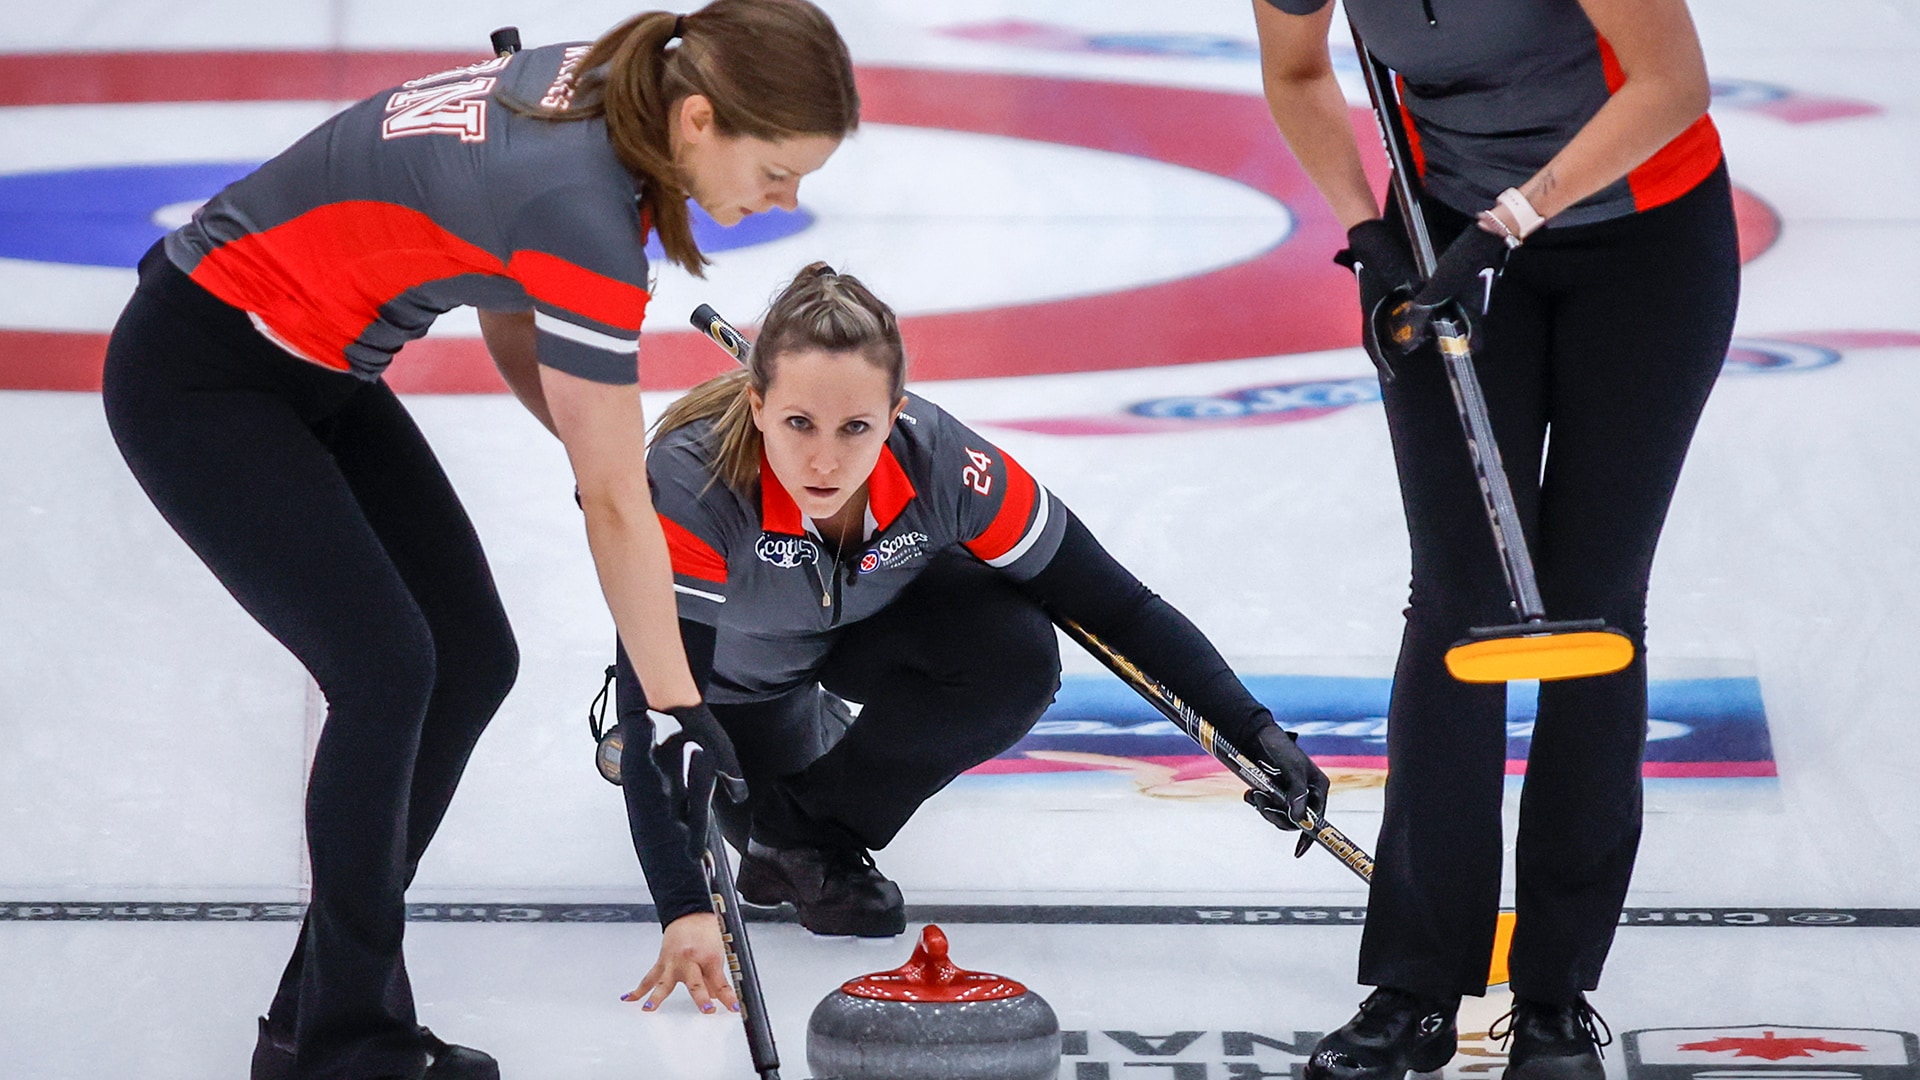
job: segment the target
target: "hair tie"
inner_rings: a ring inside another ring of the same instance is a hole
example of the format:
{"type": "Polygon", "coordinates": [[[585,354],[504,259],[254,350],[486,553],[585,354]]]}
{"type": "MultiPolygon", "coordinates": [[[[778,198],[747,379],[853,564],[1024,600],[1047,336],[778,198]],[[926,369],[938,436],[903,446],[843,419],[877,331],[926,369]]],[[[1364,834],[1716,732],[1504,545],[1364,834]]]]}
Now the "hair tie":
{"type": "Polygon", "coordinates": [[[677,39],[683,39],[684,33],[685,15],[677,15],[670,35],[667,41],[670,42],[677,39]]]}

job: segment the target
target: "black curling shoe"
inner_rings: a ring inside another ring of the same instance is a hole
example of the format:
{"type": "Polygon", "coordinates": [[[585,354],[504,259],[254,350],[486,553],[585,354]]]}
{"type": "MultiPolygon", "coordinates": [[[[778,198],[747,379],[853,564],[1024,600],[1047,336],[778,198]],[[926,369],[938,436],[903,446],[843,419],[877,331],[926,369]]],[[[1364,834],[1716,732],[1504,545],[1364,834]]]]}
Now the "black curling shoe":
{"type": "Polygon", "coordinates": [[[885,937],[900,935],[905,931],[904,902],[898,886],[879,872],[868,852],[859,848],[774,848],[750,840],[735,885],[743,902],[761,906],[774,906],[784,902],[794,904],[802,926],[816,934],[885,937]]]}
{"type": "Polygon", "coordinates": [[[269,1029],[267,1017],[260,1017],[258,1021],[258,1035],[251,1061],[250,1080],[292,1080],[295,1049],[290,1041],[282,1041],[269,1029]]]}
{"type": "Polygon", "coordinates": [[[1605,1080],[1601,1048],[1612,1043],[1612,1032],[1581,994],[1572,1004],[1555,1005],[1525,1000],[1517,1001],[1512,1011],[1493,1026],[1488,1034],[1509,1044],[1506,1080],[1605,1080]]]}
{"type": "Polygon", "coordinates": [[[447,1043],[437,1037],[423,1025],[419,1030],[423,1047],[431,1060],[421,1080],[500,1080],[500,1071],[496,1060],[484,1052],[468,1047],[447,1043]]]}
{"type": "Polygon", "coordinates": [[[1383,986],[1362,1002],[1359,1013],[1343,1027],[1321,1038],[1305,1066],[1304,1080],[1401,1080],[1407,1072],[1430,1072],[1440,1069],[1455,1055],[1457,1044],[1456,1014],[1459,999],[1431,999],[1383,986]]]}
{"type": "MultiPolygon", "coordinates": [[[[498,1063],[489,1055],[471,1048],[446,1043],[423,1026],[419,1028],[422,1048],[428,1060],[419,1080],[500,1080],[498,1063]]],[[[258,1024],[258,1039],[252,1056],[250,1080],[291,1080],[294,1074],[295,1049],[289,1038],[283,1039],[270,1030],[266,1017],[260,1017],[258,1024]]]]}

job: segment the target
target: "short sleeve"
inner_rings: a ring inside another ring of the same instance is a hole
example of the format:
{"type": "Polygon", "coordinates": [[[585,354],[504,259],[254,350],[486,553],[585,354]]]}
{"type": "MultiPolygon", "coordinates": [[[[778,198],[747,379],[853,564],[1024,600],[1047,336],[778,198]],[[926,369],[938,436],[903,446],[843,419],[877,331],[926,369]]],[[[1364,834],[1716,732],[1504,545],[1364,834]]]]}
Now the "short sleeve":
{"type": "Polygon", "coordinates": [[[721,501],[732,497],[723,483],[709,481],[712,475],[701,449],[693,440],[677,432],[648,455],[648,472],[653,500],[668,547],[680,618],[715,627],[727,598],[728,556],[721,501]]]}
{"type": "Polygon", "coordinates": [[[1021,581],[1028,580],[1046,566],[1060,544],[1065,516],[1056,510],[1054,497],[1006,452],[945,413],[926,409],[937,428],[933,448],[934,466],[943,497],[956,515],[958,538],[973,556],[1021,581]]]}
{"type": "Polygon", "coordinates": [[[1285,13],[1296,15],[1305,15],[1312,14],[1324,8],[1332,0],[1264,0],[1271,6],[1285,13]]]}
{"type": "Polygon", "coordinates": [[[638,337],[650,298],[647,286],[648,267],[637,214],[630,202],[592,185],[570,185],[545,192],[521,206],[509,231],[512,248],[507,271],[533,301],[539,363],[595,382],[630,386],[638,381],[638,337]]]}

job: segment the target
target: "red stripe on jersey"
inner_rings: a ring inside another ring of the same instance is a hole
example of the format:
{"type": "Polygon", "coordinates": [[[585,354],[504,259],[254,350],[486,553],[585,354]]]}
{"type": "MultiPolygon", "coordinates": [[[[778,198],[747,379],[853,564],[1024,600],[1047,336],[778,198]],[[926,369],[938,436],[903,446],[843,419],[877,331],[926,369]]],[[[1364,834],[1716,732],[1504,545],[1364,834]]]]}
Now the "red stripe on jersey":
{"type": "Polygon", "coordinates": [[[763,448],[761,453],[760,474],[762,525],[763,531],[795,536],[805,536],[805,530],[797,504],[781,484],[771,467],[763,448]]]}
{"type": "Polygon", "coordinates": [[[999,511],[990,525],[977,537],[966,542],[965,546],[978,558],[988,561],[1002,557],[1016,546],[1025,535],[1036,499],[1037,487],[1031,477],[1014,459],[1003,452],[1006,487],[999,511]]]}
{"type": "MultiPolygon", "coordinates": [[[[1717,167],[1723,155],[1717,129],[1705,114],[1627,175],[1636,211],[1644,211],[1672,201],[1692,190],[1717,167]]],[[[1626,76],[1611,45],[1603,36],[1596,34],[1603,69],[1609,93],[1616,93],[1625,85],[1626,76]]]]}
{"type": "Polygon", "coordinates": [[[318,363],[345,371],[351,366],[343,353],[379,315],[379,308],[411,289],[427,282],[465,274],[504,274],[506,268],[497,257],[445,230],[421,211],[377,201],[344,201],[319,207],[280,225],[227,242],[203,258],[191,278],[228,304],[256,314],[282,341],[318,363]]]}
{"type": "Polygon", "coordinates": [[[727,579],[727,566],[725,558],[712,547],[689,530],[661,513],[659,520],[668,545],[673,572],[677,575],[686,576],[710,582],[724,584],[727,579]]]}
{"type": "Polygon", "coordinates": [[[1406,88],[1406,81],[1403,76],[1395,75],[1399,111],[1403,127],[1406,133],[1417,176],[1424,177],[1426,164],[1423,147],[1418,130],[1411,113],[1405,104],[1406,88]]]}
{"type": "Polygon", "coordinates": [[[546,252],[523,250],[512,255],[506,271],[535,299],[619,329],[635,332],[640,330],[650,296],[646,290],[584,268],[546,252]]]}
{"type": "Polygon", "coordinates": [[[883,445],[880,456],[867,482],[869,507],[878,529],[886,530],[918,493],[890,447],[883,445]]]}

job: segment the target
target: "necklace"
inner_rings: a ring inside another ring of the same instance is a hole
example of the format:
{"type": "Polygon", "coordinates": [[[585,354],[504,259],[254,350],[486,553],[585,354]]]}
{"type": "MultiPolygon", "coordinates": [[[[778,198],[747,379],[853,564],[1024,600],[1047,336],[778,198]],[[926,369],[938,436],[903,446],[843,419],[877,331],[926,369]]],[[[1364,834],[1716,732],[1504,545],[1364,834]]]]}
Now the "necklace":
{"type": "MultiPolygon", "coordinates": [[[[817,523],[808,518],[806,524],[807,529],[819,542],[823,555],[830,554],[831,563],[836,573],[841,557],[844,541],[829,545],[826,535],[818,530],[817,523]]],[[[832,599],[828,573],[822,569],[822,564],[828,562],[827,558],[816,560],[812,565],[816,579],[821,588],[821,605],[823,609],[832,607],[832,599]]]]}

